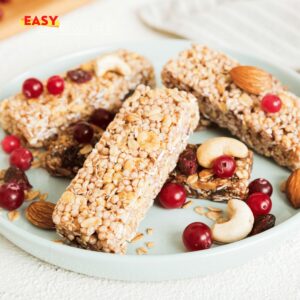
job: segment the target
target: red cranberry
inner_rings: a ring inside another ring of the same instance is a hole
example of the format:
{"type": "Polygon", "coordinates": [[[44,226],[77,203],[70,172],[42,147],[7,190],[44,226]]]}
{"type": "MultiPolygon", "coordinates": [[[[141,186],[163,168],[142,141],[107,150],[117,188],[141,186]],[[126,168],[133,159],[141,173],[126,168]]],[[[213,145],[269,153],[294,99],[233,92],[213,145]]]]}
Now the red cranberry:
{"type": "Polygon", "coordinates": [[[57,75],[50,77],[47,82],[47,89],[49,93],[53,95],[57,95],[61,94],[64,90],[64,79],[61,77],[57,75]]]}
{"type": "Polygon", "coordinates": [[[226,155],[223,155],[214,160],[213,165],[213,170],[215,175],[220,178],[228,178],[232,177],[236,169],[236,163],[234,158],[230,156],[226,155]]]}
{"type": "Polygon", "coordinates": [[[19,168],[13,167],[9,167],[6,171],[4,177],[4,182],[7,183],[13,182],[19,184],[23,190],[28,190],[32,188],[32,187],[24,171],[20,170],[19,168]]]}
{"type": "Polygon", "coordinates": [[[74,133],[73,135],[75,140],[79,143],[87,143],[91,142],[92,138],[93,138],[94,132],[93,128],[87,123],[83,123],[83,122],[75,125],[74,129],[74,133]]]}
{"type": "Polygon", "coordinates": [[[255,218],[256,217],[262,215],[268,214],[271,210],[272,206],[272,202],[269,196],[265,194],[261,193],[254,193],[250,195],[246,201],[246,202],[252,211],[252,212],[255,218]]]}
{"type": "Polygon", "coordinates": [[[25,80],[23,84],[23,93],[26,98],[36,98],[40,96],[43,92],[43,86],[42,82],[35,78],[30,78],[26,80],[25,80]]]}
{"type": "Polygon", "coordinates": [[[185,175],[192,175],[196,173],[198,168],[196,153],[193,149],[188,149],[181,153],[181,154],[179,158],[178,163],[177,165],[180,172],[185,175]]]}
{"type": "Polygon", "coordinates": [[[173,183],[166,183],[161,190],[158,196],[158,199],[161,204],[164,208],[172,209],[173,208],[178,208],[182,206],[185,203],[186,199],[186,192],[183,186],[179,184],[173,183]]]}
{"type": "Polygon", "coordinates": [[[18,184],[14,183],[4,183],[0,188],[0,207],[10,211],[14,210],[20,207],[24,201],[24,192],[22,188],[18,184]]]}
{"type": "Polygon", "coordinates": [[[269,195],[270,196],[272,195],[273,189],[271,183],[267,180],[263,178],[258,178],[254,180],[249,184],[249,195],[254,193],[258,192],[269,195]]]}
{"type": "Polygon", "coordinates": [[[194,222],[187,226],[184,231],[182,236],[183,242],[188,251],[193,251],[202,250],[210,248],[212,244],[212,236],[210,228],[205,224],[200,222],[194,222]]]}
{"type": "Polygon", "coordinates": [[[114,114],[104,109],[100,108],[100,109],[95,110],[91,116],[90,121],[93,124],[105,130],[110,123],[113,119],[114,118],[114,114]]]}
{"type": "Polygon", "coordinates": [[[81,84],[79,83],[84,83],[91,80],[92,76],[91,73],[79,68],[78,69],[72,70],[67,72],[67,74],[68,78],[72,81],[81,84]]]}
{"type": "Polygon", "coordinates": [[[271,94],[267,94],[262,98],[261,105],[262,109],[267,113],[275,113],[280,111],[282,104],[281,100],[277,95],[271,94]]]}
{"type": "Polygon", "coordinates": [[[14,135],[7,135],[2,141],[2,148],[6,153],[10,153],[14,150],[20,147],[21,145],[20,139],[16,136],[14,135]]]}
{"type": "Polygon", "coordinates": [[[10,165],[13,166],[14,166],[24,171],[28,170],[31,166],[31,164],[33,160],[33,156],[31,152],[28,149],[24,148],[18,148],[13,151],[10,156],[10,165]]]}

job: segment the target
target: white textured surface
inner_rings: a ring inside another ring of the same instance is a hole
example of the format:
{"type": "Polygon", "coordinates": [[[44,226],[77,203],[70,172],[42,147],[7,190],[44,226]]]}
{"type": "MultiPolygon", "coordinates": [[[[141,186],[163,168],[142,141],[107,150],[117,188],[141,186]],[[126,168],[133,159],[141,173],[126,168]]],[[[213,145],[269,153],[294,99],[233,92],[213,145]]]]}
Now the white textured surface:
{"type": "Polygon", "coordinates": [[[300,7],[300,0],[207,0],[203,1],[199,0],[164,0],[163,5],[161,1],[148,3],[139,12],[141,17],[145,23],[153,27],[167,31],[189,39],[196,40],[214,47],[223,47],[238,49],[244,52],[253,53],[261,56],[269,60],[276,60],[286,65],[300,69],[300,31],[299,33],[300,19],[299,15],[300,7]]]}
{"type": "MultiPolygon", "coordinates": [[[[62,270],[56,267],[44,263],[28,255],[17,248],[0,236],[0,299],[119,299],[238,299],[242,298],[247,299],[300,299],[300,231],[279,247],[265,254],[258,253],[258,258],[237,269],[231,270],[211,276],[187,280],[157,283],[126,283],[93,278],[62,270]]],[[[31,66],[46,60],[51,57],[103,44],[108,42],[146,39],[164,37],[141,26],[134,14],[134,10],[146,0],[102,0],[70,14],[61,20],[61,28],[57,30],[45,28],[31,31],[0,43],[1,70],[0,75],[0,86],[4,85],[6,81],[31,66]]]]}

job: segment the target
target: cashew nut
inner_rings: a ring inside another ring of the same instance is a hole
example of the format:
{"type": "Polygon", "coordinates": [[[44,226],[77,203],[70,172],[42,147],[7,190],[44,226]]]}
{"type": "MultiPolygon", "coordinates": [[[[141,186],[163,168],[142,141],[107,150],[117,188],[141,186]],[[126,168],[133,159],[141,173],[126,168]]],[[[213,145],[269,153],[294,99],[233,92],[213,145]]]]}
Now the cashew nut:
{"type": "Polygon", "coordinates": [[[240,200],[233,199],[228,201],[228,206],[227,206],[229,221],[222,223],[217,223],[213,225],[212,230],[212,236],[214,241],[222,243],[229,243],[237,241],[242,239],[246,237],[251,231],[253,227],[254,221],[254,217],[252,212],[248,205],[244,201],[240,200]]]}
{"type": "Polygon", "coordinates": [[[246,145],[236,139],[224,137],[217,137],[208,140],[199,146],[197,150],[197,158],[198,162],[202,167],[207,168],[211,168],[214,160],[222,155],[228,155],[239,158],[243,158],[247,157],[248,153],[248,149],[246,145]]]}
{"type": "Polygon", "coordinates": [[[130,74],[131,72],[130,66],[123,60],[118,56],[116,55],[103,55],[102,57],[98,58],[95,62],[95,69],[97,76],[103,76],[106,72],[111,71],[115,71],[121,74],[126,76],[130,74]]]}

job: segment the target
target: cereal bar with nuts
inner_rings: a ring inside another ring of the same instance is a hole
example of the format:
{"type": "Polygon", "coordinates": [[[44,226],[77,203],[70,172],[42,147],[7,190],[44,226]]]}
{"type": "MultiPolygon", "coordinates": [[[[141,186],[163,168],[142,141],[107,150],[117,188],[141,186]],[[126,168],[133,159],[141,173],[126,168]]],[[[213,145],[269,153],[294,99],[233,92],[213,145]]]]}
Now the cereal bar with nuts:
{"type": "MultiPolygon", "coordinates": [[[[253,160],[253,152],[249,151],[242,157],[234,157],[235,168],[230,176],[223,176],[221,177],[216,174],[212,165],[201,165],[201,158],[197,160],[197,154],[202,153],[197,149],[201,149],[205,143],[198,145],[189,144],[185,150],[181,154],[178,161],[177,166],[170,176],[168,181],[181,184],[185,187],[188,196],[194,198],[207,199],[215,201],[227,201],[231,199],[244,199],[247,197],[248,189],[248,181],[251,175],[253,160]]],[[[221,148],[218,142],[214,145],[219,149],[221,148]]],[[[210,139],[209,141],[216,140],[220,140],[224,138],[210,139]]],[[[209,156],[213,152],[209,149],[209,156]]],[[[226,138],[230,143],[232,139],[226,138]]],[[[204,157],[206,163],[208,157],[204,157]]]]}
{"type": "Polygon", "coordinates": [[[280,165],[285,166],[293,170],[300,167],[300,99],[290,92],[286,91],[279,81],[266,72],[256,67],[248,66],[241,66],[234,60],[222,53],[199,45],[194,45],[189,49],[181,52],[178,57],[167,62],[162,71],[162,77],[164,85],[169,88],[177,88],[193,93],[198,99],[201,114],[221,127],[229,129],[232,134],[238,137],[259,153],[272,158],[280,165]]]}
{"type": "Polygon", "coordinates": [[[154,71],[150,62],[142,56],[126,50],[119,50],[114,52],[108,53],[65,73],[60,76],[53,76],[43,83],[35,78],[28,79],[24,82],[22,91],[16,95],[2,101],[0,109],[0,123],[3,129],[22,138],[32,147],[39,147],[44,146],[48,139],[78,120],[82,120],[89,116],[95,109],[102,108],[112,111],[117,111],[122,104],[122,100],[140,84],[154,86],[154,71]]]}
{"type": "Polygon", "coordinates": [[[113,253],[126,253],[127,244],[136,234],[138,226],[171,172],[175,167],[179,156],[186,146],[188,138],[199,123],[199,111],[196,98],[191,94],[175,89],[158,89],[152,90],[148,87],[140,85],[133,95],[126,100],[114,119],[110,124],[76,176],[61,197],[56,206],[53,217],[58,233],[73,243],[80,245],[84,248],[113,253]]]}

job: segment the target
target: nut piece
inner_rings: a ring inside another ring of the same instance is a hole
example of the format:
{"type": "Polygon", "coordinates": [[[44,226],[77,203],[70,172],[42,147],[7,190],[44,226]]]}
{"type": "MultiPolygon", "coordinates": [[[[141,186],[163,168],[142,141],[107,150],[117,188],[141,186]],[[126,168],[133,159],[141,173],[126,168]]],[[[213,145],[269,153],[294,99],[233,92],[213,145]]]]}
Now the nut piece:
{"type": "Polygon", "coordinates": [[[224,137],[217,137],[208,140],[199,146],[197,150],[197,158],[198,162],[202,167],[207,168],[211,168],[214,160],[220,156],[224,155],[228,155],[239,158],[246,158],[248,154],[248,149],[246,145],[236,139],[224,137]]]}
{"type": "Polygon", "coordinates": [[[55,206],[55,204],[49,202],[43,201],[38,201],[30,204],[27,208],[25,212],[26,217],[29,222],[37,227],[42,229],[46,229],[50,230],[55,229],[55,226],[52,220],[52,216],[55,206]]]}
{"type": "Polygon", "coordinates": [[[95,61],[95,71],[97,76],[102,76],[109,71],[114,71],[119,73],[125,76],[130,75],[131,71],[130,66],[119,57],[115,55],[104,55],[95,61]]]}
{"type": "Polygon", "coordinates": [[[229,243],[233,242],[238,241],[246,237],[251,231],[253,227],[254,221],[254,217],[252,212],[248,205],[244,201],[232,199],[228,201],[228,205],[227,206],[229,221],[222,223],[217,223],[213,225],[212,230],[212,236],[214,241],[222,243],[229,243]]]}
{"type": "Polygon", "coordinates": [[[270,74],[256,67],[252,66],[237,66],[232,69],[229,73],[233,81],[238,87],[247,92],[253,94],[258,95],[272,88],[272,78],[270,74]]]}
{"type": "Polygon", "coordinates": [[[286,183],[286,194],[288,199],[294,208],[300,208],[300,168],[292,172],[288,179],[286,183]]]}

